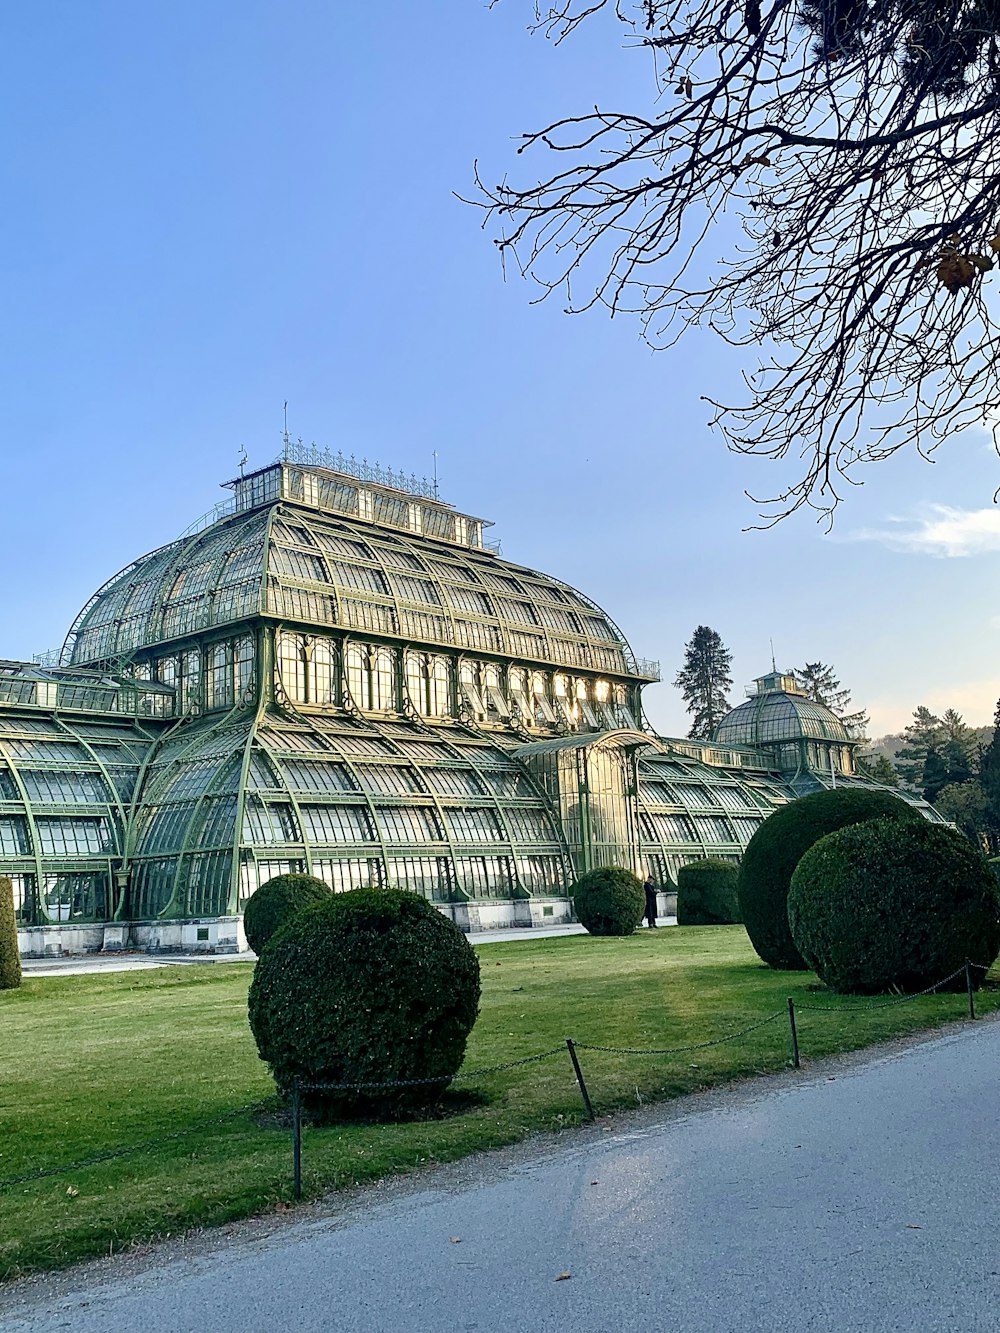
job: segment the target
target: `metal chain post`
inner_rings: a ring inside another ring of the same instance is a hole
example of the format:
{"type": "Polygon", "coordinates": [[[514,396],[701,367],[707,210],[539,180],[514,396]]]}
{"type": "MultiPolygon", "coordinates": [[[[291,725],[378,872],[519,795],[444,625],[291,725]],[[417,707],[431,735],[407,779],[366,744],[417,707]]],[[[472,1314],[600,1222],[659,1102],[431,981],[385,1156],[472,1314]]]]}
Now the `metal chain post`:
{"type": "Polygon", "coordinates": [[[566,1044],[572,1063],[577,1082],[583,1099],[588,1119],[594,1122],[595,1116],[580,1064],[576,1052],[575,1045],[572,1039],[566,1038],[566,1044]]]}
{"type": "Polygon", "coordinates": [[[787,1003],[792,1045],[793,1059],[793,1065],[795,1069],[800,1069],[800,1059],[799,1048],[795,1015],[794,1002],[792,997],[788,997],[787,1003]]]}
{"type": "Polygon", "coordinates": [[[293,1142],[293,1195],[297,1201],[301,1199],[302,1192],[301,1169],[302,1106],[299,1079],[293,1079],[292,1096],[293,1142]]]}

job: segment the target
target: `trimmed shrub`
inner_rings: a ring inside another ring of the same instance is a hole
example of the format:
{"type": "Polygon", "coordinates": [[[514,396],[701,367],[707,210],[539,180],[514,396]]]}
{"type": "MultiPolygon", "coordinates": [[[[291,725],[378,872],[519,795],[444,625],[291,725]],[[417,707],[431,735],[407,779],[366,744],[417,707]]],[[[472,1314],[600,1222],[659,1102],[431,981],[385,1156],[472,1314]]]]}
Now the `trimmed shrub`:
{"type": "MultiPolygon", "coordinates": [[[[984,858],[960,832],[941,825],[882,819],[841,829],[819,840],[802,858],[792,878],[788,903],[789,920],[795,943],[808,964],[834,991],[867,994],[889,990],[920,991],[961,969],[967,960],[989,967],[1000,952],[1000,887],[984,858]]],[[[986,973],[973,968],[973,983],[978,986],[986,973]]],[[[953,984],[954,989],[965,988],[964,972],[953,984]]]]}
{"type": "Polygon", "coordinates": [[[22,973],[19,951],[12,882],[9,877],[0,877],[0,990],[17,988],[21,985],[22,973]]]}
{"type": "Polygon", "coordinates": [[[279,928],[300,910],[332,896],[332,891],[325,882],[308,874],[290,873],[272,878],[256,890],[247,902],[244,914],[244,928],[249,946],[259,957],[264,947],[279,928]]]}
{"type": "Polygon", "coordinates": [[[287,1096],[295,1078],[304,1082],[363,1083],[432,1079],[433,1084],[411,1088],[306,1094],[305,1101],[330,1113],[390,1116],[436,1100],[463,1062],[466,1042],[477,1016],[480,988],[478,957],[458,927],[421,897],[409,891],[368,888],[334,895],[293,915],[271,939],[259,959],[249,993],[249,1022],[261,1057],[269,1066],[281,1093],[287,1096]]]}
{"type": "Polygon", "coordinates": [[[583,875],[573,886],[572,896],[577,918],[590,934],[605,936],[626,936],[633,933],[643,918],[645,906],[645,896],[642,884],[634,874],[620,867],[608,866],[596,868],[583,875]]]}
{"type": "Polygon", "coordinates": [[[677,873],[677,925],[706,925],[739,923],[741,919],[737,893],[738,868],[734,863],[715,858],[705,858],[683,865],[677,873]]]}
{"type": "Polygon", "coordinates": [[[745,851],[739,868],[738,893],[740,912],[753,947],[764,962],[776,969],[805,970],[805,963],[792,938],[787,919],[787,900],[790,881],[801,856],[820,838],[844,826],[882,817],[925,821],[913,807],[888,792],[862,788],[841,788],[812,794],[793,801],[769,816],[753,835],[745,851]]]}

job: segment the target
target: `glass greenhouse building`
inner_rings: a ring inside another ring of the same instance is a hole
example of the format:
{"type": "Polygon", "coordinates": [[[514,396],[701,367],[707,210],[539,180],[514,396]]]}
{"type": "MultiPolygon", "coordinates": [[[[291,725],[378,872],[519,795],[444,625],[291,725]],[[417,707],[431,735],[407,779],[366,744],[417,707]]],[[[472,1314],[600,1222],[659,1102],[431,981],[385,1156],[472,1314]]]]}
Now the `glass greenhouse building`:
{"type": "Polygon", "coordinates": [[[23,950],[30,954],[123,948],[237,950],[243,906],[260,883],[287,870],[307,870],[337,889],[388,883],[425,895],[467,930],[569,920],[571,882],[587,868],[611,862],[650,872],[669,896],[679,865],[708,854],[736,860],[759,824],[778,805],[821,786],[856,782],[853,742],[835,715],[803,696],[792,677],[767,675],[706,742],[660,738],[645,721],[641,692],[660,676],[656,664],[637,658],[611,618],[583,594],[556,578],[508,562],[486,541],[484,520],[457,512],[418,481],[291,444],[277,463],[229,482],[232,498],[179,539],[134,561],[97,591],[75,618],[57,663],[0,662],[0,872],[12,878],[23,950]]]}

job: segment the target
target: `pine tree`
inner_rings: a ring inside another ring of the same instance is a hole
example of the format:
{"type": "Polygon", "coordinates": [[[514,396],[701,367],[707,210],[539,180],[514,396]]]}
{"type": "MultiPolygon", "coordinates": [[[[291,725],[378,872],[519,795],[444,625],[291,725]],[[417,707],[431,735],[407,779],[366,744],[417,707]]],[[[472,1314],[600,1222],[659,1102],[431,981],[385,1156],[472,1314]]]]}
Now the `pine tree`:
{"type": "Polygon", "coordinates": [[[16,988],[20,986],[22,977],[14,903],[12,882],[9,877],[0,877],[0,990],[16,988]]]}
{"type": "Polygon", "coordinates": [[[941,745],[947,737],[942,719],[932,713],[924,706],[920,706],[913,712],[913,720],[906,728],[904,734],[905,745],[896,752],[896,759],[904,761],[896,765],[904,785],[916,790],[923,788],[925,762],[929,751],[941,745]]]}
{"type": "Polygon", "coordinates": [[[998,700],[994,720],[994,734],[992,740],[981,750],[979,780],[986,802],[986,823],[992,848],[1000,846],[1000,700],[998,700]]]}
{"type": "Polygon", "coordinates": [[[674,685],[682,690],[688,712],[694,715],[688,735],[692,738],[711,738],[718,724],[730,707],[726,693],[732,688],[731,666],[732,655],[725,647],[718,633],[707,626],[698,626],[685,648],[684,666],[676,675],[674,685]]]}
{"type": "Polygon", "coordinates": [[[851,705],[851,691],[842,686],[831,665],[814,661],[799,668],[792,668],[789,674],[793,674],[808,697],[827,707],[838,716],[851,736],[860,741],[866,740],[869,719],[866,711],[861,710],[850,713],[846,711],[851,705]]]}
{"type": "Polygon", "coordinates": [[[987,798],[979,781],[948,785],[941,790],[935,802],[935,807],[944,818],[953,823],[981,850],[992,850],[996,841],[992,834],[987,798]]]}
{"type": "Polygon", "coordinates": [[[856,761],[859,772],[882,785],[897,788],[900,784],[899,776],[895,768],[884,753],[880,753],[876,755],[859,756],[856,761]]]}

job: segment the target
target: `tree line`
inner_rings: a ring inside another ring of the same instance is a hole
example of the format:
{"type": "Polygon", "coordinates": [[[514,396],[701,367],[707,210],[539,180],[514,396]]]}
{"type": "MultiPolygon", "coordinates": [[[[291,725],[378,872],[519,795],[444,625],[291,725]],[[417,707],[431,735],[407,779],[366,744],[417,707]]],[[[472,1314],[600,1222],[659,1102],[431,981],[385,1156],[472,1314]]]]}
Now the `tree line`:
{"type": "MultiPolygon", "coordinates": [[[[841,719],[851,737],[863,744],[856,761],[860,774],[889,787],[901,787],[918,794],[976,843],[993,854],[1000,852],[1000,700],[991,728],[972,728],[955,709],[948,708],[939,716],[923,705],[914,710],[910,724],[892,748],[864,751],[870,719],[864,710],[851,710],[851,692],[840,682],[832,665],[821,662],[807,662],[784,673],[794,676],[806,696],[829,708],[841,719]]],[[[730,707],[732,655],[715,629],[699,625],[684,649],[684,661],[673,682],[682,692],[691,721],[688,737],[708,740],[730,707]]]]}

